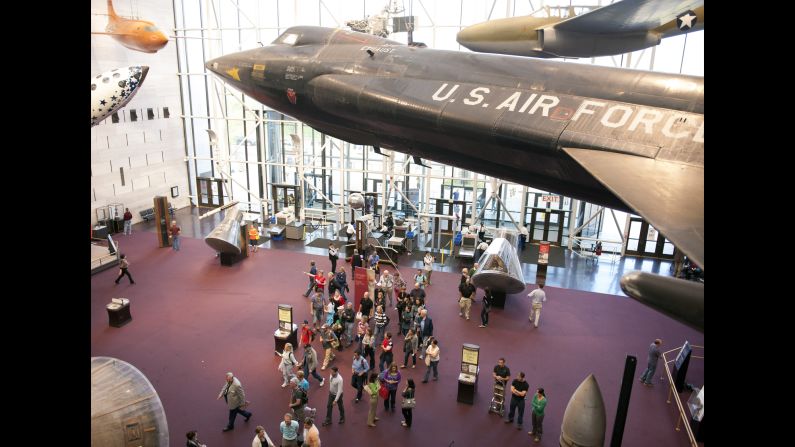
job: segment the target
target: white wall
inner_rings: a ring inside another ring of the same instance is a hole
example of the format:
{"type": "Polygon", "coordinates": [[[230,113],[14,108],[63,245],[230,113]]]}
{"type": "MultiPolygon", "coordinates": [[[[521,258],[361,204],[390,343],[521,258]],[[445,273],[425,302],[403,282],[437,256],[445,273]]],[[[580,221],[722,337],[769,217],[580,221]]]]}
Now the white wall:
{"type": "MultiPolygon", "coordinates": [[[[91,34],[91,77],[109,70],[130,65],[146,65],[151,68],[135,97],[119,113],[119,123],[113,123],[111,116],[91,129],[91,223],[95,223],[97,219],[96,209],[112,203],[120,203],[131,210],[134,216],[133,222],[141,221],[139,211],[153,207],[153,196],[165,195],[176,209],[190,205],[187,168],[185,157],[184,131],[181,117],[180,87],[177,75],[178,69],[175,43],[173,39],[162,49],[153,55],[128,49],[108,35],[91,34]],[[179,197],[171,198],[170,191],[173,186],[179,186],[179,197]],[[131,121],[130,112],[137,109],[138,119],[135,123],[131,121]],[[149,108],[153,109],[155,119],[149,120],[146,113],[149,108]],[[169,108],[169,119],[163,117],[163,107],[169,108]],[[123,168],[124,180],[123,185],[119,168],[123,168]]],[[[113,5],[117,15],[151,21],[168,36],[174,36],[173,2],[161,0],[139,0],[132,4],[122,0],[115,0],[113,5]]],[[[91,32],[103,32],[107,23],[107,0],[91,0],[92,9],[91,32]]]]}

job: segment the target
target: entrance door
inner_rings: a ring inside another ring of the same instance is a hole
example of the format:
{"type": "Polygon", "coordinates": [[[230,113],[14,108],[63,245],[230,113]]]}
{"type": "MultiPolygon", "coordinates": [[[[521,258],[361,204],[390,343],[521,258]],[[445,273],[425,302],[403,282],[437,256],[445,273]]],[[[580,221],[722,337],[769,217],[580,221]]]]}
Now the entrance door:
{"type": "Polygon", "coordinates": [[[630,222],[629,237],[628,235],[626,254],[642,257],[648,257],[669,259],[673,259],[674,248],[673,244],[652,226],[641,218],[637,217],[631,217],[630,222]]]}
{"type": "Polygon", "coordinates": [[[222,179],[202,177],[197,177],[197,186],[199,207],[200,206],[215,208],[224,205],[224,200],[222,179]]]}
{"type": "Polygon", "coordinates": [[[561,210],[541,209],[534,209],[532,213],[532,221],[530,225],[531,237],[531,241],[535,243],[543,241],[547,241],[554,245],[560,246],[562,242],[564,218],[565,211],[561,210]]]}

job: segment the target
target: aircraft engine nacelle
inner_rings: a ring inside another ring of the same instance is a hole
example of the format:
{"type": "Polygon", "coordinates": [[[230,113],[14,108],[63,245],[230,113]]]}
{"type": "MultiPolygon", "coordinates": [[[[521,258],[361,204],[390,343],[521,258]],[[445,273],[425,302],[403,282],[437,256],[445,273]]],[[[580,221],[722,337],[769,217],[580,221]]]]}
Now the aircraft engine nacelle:
{"type": "Polygon", "coordinates": [[[623,35],[616,37],[604,36],[604,37],[557,30],[553,28],[539,29],[536,50],[558,55],[564,54],[568,57],[585,57],[604,56],[631,52],[658,45],[662,39],[659,34],[649,32],[633,35],[623,35]]]}

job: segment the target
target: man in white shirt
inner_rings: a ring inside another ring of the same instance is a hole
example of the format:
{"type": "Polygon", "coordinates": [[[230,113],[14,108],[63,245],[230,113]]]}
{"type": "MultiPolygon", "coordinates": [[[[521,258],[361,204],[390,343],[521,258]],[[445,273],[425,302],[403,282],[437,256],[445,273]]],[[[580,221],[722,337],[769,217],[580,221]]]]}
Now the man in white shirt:
{"type": "Polygon", "coordinates": [[[542,305],[542,302],[546,302],[546,296],[543,290],[544,284],[539,284],[537,288],[527,295],[531,298],[531,308],[529,317],[529,321],[534,322],[534,327],[538,327],[542,305]]]}
{"type": "Polygon", "coordinates": [[[326,418],[322,425],[325,426],[330,425],[333,411],[333,406],[336,402],[338,406],[340,414],[339,424],[343,424],[345,420],[345,415],[343,401],[343,380],[341,376],[338,372],[338,368],[333,365],[329,383],[329,395],[327,405],[327,413],[326,418]]]}

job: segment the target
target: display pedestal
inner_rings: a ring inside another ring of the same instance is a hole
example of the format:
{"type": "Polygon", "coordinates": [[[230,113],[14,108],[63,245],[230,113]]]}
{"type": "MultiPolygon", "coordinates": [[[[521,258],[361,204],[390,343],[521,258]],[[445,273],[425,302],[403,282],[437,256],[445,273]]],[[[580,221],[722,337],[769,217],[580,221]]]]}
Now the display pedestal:
{"type": "Polygon", "coordinates": [[[458,379],[457,402],[469,404],[474,404],[474,397],[476,392],[478,375],[460,373],[458,379]]]}
{"type": "Polygon", "coordinates": [[[130,322],[132,320],[130,310],[130,305],[128,301],[126,304],[122,305],[111,303],[106,306],[108,314],[109,320],[109,326],[119,328],[130,322]]]}
{"type": "Polygon", "coordinates": [[[501,292],[493,291],[492,294],[493,298],[492,303],[492,307],[503,309],[504,309],[505,305],[506,298],[506,294],[505,292],[501,292]]]}
{"type": "Polygon", "coordinates": [[[293,323],[292,328],[293,328],[291,332],[284,331],[278,328],[274,333],[275,346],[275,350],[279,352],[283,352],[286,343],[291,343],[295,352],[298,348],[297,325],[293,323]]]}
{"type": "Polygon", "coordinates": [[[237,254],[231,253],[220,253],[219,259],[220,258],[221,265],[228,266],[230,266],[237,262],[241,259],[241,256],[237,254]]]}

